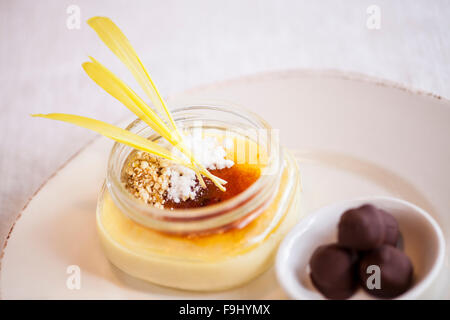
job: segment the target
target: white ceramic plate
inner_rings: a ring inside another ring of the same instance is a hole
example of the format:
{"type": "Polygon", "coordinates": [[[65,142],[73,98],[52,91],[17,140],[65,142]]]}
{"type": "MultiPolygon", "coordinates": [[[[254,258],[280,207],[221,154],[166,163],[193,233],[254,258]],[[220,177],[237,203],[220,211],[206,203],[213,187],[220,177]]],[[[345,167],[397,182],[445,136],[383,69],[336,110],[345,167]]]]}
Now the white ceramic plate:
{"type": "MultiPolygon", "coordinates": [[[[394,84],[336,72],[317,72],[293,71],[248,77],[192,90],[170,100],[172,106],[194,102],[218,100],[244,106],[258,113],[281,131],[282,143],[295,151],[300,163],[304,188],[302,206],[308,212],[335,201],[373,195],[390,195],[407,200],[423,208],[434,216],[443,229],[448,245],[450,232],[450,103],[438,97],[402,88],[394,84]]],[[[95,298],[158,299],[171,298],[274,299],[286,297],[277,283],[272,269],[244,287],[219,293],[202,294],[173,290],[152,285],[130,278],[110,265],[101,251],[95,228],[95,213],[96,199],[104,177],[107,157],[113,143],[101,137],[86,147],[44,184],[24,209],[10,234],[1,264],[1,296],[6,299],[27,298],[53,298],[64,299],[95,298]],[[67,267],[76,264],[81,270],[81,290],[67,289],[67,267]]],[[[448,253],[444,268],[449,268],[448,253]]]]}

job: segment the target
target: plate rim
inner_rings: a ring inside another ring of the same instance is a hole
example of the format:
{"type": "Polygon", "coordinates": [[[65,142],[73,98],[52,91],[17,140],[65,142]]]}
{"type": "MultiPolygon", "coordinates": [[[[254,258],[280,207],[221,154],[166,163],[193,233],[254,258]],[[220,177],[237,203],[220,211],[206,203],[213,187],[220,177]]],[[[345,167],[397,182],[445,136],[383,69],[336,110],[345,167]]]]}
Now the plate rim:
{"type": "Polygon", "coordinates": [[[354,81],[358,81],[382,87],[396,89],[414,95],[418,95],[431,98],[445,103],[450,104],[450,97],[445,97],[433,92],[407,85],[400,82],[359,72],[341,69],[325,68],[295,68],[291,69],[283,69],[258,72],[239,76],[206,84],[201,84],[174,94],[167,96],[168,101],[177,96],[199,92],[210,89],[222,88],[237,82],[251,82],[263,79],[271,79],[275,78],[284,79],[294,78],[299,76],[306,77],[326,77],[354,81]]]}
{"type": "MultiPolygon", "coordinates": [[[[315,69],[311,68],[294,68],[289,69],[259,72],[235,77],[206,84],[196,86],[167,96],[166,100],[169,101],[178,96],[200,92],[207,90],[222,88],[238,82],[245,83],[258,81],[262,79],[286,79],[298,77],[325,77],[353,81],[363,82],[372,85],[399,90],[412,95],[416,95],[430,98],[448,105],[450,108],[450,99],[432,92],[410,86],[391,80],[353,71],[335,69],[319,68],[315,69]]],[[[5,238],[2,246],[0,250],[0,279],[2,275],[2,266],[6,248],[17,223],[31,202],[40,191],[63,169],[88,147],[103,136],[97,134],[83,146],[75,152],[66,160],[51,174],[50,174],[28,198],[23,206],[17,214],[5,238]]],[[[0,284],[0,299],[2,299],[2,288],[0,284]]],[[[116,122],[119,123],[125,120],[125,117],[116,122]]]]}

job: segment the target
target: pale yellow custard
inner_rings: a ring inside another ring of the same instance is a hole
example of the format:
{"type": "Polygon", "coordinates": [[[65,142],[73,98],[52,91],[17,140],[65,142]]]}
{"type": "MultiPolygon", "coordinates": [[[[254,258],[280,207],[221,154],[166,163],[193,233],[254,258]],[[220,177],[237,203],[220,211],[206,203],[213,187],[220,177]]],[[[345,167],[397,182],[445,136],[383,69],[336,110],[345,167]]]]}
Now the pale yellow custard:
{"type": "Polygon", "coordinates": [[[284,236],[297,221],[300,215],[298,208],[300,192],[299,174],[295,159],[289,153],[284,152],[282,171],[278,188],[267,208],[243,229],[234,229],[221,233],[195,237],[172,235],[150,229],[135,222],[122,213],[111,198],[109,191],[104,188],[99,203],[97,213],[97,225],[101,241],[107,256],[114,265],[132,276],[158,284],[175,288],[206,291],[227,289],[247,282],[263,272],[271,265],[277,247],[284,236]]]}

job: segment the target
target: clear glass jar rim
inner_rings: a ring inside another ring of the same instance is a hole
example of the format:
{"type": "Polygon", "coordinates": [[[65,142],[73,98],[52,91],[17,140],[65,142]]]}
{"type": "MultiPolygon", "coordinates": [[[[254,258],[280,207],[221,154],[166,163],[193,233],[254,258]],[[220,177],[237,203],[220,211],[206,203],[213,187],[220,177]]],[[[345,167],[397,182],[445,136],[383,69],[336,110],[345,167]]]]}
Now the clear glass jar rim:
{"type": "MultiPolygon", "coordinates": [[[[111,151],[108,162],[108,168],[106,185],[113,198],[120,197],[120,201],[125,201],[127,205],[136,209],[140,212],[144,212],[149,218],[160,220],[183,221],[202,219],[217,215],[218,211],[225,212],[230,211],[256,196],[264,187],[275,182],[277,178],[272,175],[262,175],[249,187],[244,191],[236,196],[221,203],[199,208],[187,209],[176,209],[172,210],[160,209],[145,203],[141,200],[136,198],[126,189],[121,180],[121,174],[122,168],[116,168],[115,158],[120,151],[129,148],[131,153],[133,149],[120,143],[116,142],[111,151]]],[[[186,107],[176,108],[171,111],[176,122],[184,119],[176,117],[183,112],[213,110],[232,114],[241,118],[253,124],[256,129],[262,129],[271,130],[272,128],[266,121],[256,114],[245,109],[227,105],[227,106],[196,104],[186,107]]],[[[143,122],[139,119],[137,119],[127,126],[127,130],[131,130],[143,122]]],[[[275,169],[277,173],[281,171],[281,161],[274,161],[270,158],[268,162],[271,165],[277,165],[280,167],[275,169]]],[[[279,150],[275,156],[280,157],[279,150]]]]}

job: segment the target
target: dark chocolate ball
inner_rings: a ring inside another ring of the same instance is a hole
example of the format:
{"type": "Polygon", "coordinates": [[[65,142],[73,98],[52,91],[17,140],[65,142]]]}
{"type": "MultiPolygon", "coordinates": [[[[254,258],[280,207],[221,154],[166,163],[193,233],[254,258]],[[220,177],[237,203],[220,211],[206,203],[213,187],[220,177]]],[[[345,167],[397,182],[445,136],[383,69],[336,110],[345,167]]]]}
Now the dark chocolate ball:
{"type": "Polygon", "coordinates": [[[310,258],[310,276],[315,287],[326,297],[332,299],[346,299],[352,295],[356,289],[358,283],[357,272],[357,257],[355,253],[336,244],[331,244],[318,247],[310,258]]]}
{"type": "Polygon", "coordinates": [[[385,227],[385,233],[384,244],[387,244],[396,247],[399,240],[400,232],[399,233],[399,228],[397,220],[390,214],[383,210],[379,210],[383,216],[385,227]]]}
{"type": "Polygon", "coordinates": [[[393,298],[407,291],[411,285],[413,273],[413,267],[409,258],[401,250],[389,245],[384,245],[379,248],[366,253],[362,258],[359,265],[359,274],[362,287],[370,294],[382,298],[393,298]],[[372,276],[372,278],[368,281],[373,285],[375,282],[374,277],[375,273],[373,270],[368,273],[368,266],[379,266],[380,288],[369,288],[367,279],[372,276]]]}
{"type": "Polygon", "coordinates": [[[383,213],[372,205],[367,204],[357,208],[348,210],[342,214],[338,226],[338,243],[345,247],[357,250],[369,250],[379,247],[384,243],[385,235],[385,221],[383,213]]]}

